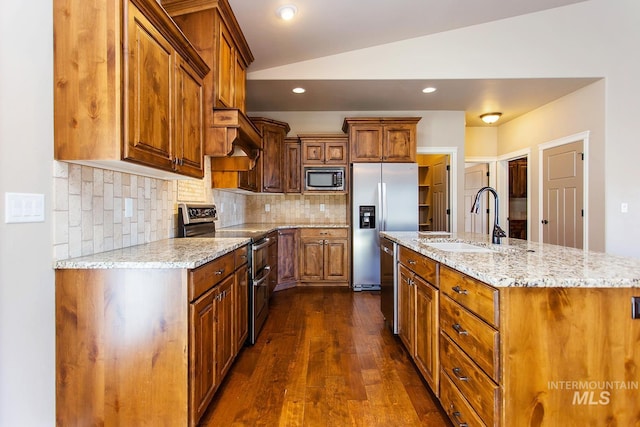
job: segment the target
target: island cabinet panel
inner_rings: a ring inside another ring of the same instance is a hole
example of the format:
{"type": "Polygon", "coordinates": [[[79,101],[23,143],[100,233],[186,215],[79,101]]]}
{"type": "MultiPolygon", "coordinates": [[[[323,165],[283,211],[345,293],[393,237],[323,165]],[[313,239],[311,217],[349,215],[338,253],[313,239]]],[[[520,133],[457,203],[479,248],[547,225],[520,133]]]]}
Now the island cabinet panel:
{"type": "Polygon", "coordinates": [[[399,321],[398,329],[400,337],[422,375],[429,385],[434,394],[438,397],[439,389],[439,292],[437,287],[438,263],[410,249],[400,246],[399,251],[398,279],[399,321]]]}
{"type": "Polygon", "coordinates": [[[83,425],[188,425],[188,309],[186,279],[186,271],[177,269],[90,269],[86,270],[56,270],[56,422],[58,426],[83,425]]]}
{"type": "Polygon", "coordinates": [[[640,296],[640,288],[593,288],[575,287],[571,288],[501,288],[501,315],[506,333],[501,345],[504,362],[502,372],[504,393],[502,418],[504,426],[528,425],[545,426],[640,426],[640,319],[631,318],[631,298],[640,296]]]}
{"type": "Polygon", "coordinates": [[[54,0],[54,104],[54,153],[57,160],[77,162],[152,176],[175,178],[184,175],[203,178],[203,79],[210,69],[157,1],[149,0],[90,2],[79,0],[54,0]]]}

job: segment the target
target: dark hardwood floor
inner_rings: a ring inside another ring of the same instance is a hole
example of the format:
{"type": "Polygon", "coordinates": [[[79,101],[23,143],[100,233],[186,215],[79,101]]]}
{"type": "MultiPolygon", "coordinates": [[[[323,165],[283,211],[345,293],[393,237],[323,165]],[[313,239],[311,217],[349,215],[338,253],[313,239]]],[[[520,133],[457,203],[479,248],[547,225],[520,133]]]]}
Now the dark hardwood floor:
{"type": "Polygon", "coordinates": [[[243,349],[200,424],[207,427],[228,426],[451,426],[420,377],[399,340],[385,327],[379,307],[379,294],[375,292],[355,292],[342,288],[295,288],[273,293],[269,317],[255,345],[243,349]]]}

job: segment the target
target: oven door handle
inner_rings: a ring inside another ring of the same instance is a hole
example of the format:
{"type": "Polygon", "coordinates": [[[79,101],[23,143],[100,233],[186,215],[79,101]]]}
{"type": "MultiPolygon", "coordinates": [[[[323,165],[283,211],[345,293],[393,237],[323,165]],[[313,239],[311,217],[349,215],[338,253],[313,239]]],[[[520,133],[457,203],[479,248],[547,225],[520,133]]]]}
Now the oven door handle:
{"type": "Polygon", "coordinates": [[[265,271],[260,279],[254,281],[253,283],[254,287],[258,287],[263,285],[262,284],[266,281],[269,276],[271,272],[271,267],[267,265],[263,269],[263,271],[265,271]]]}
{"type": "Polygon", "coordinates": [[[260,241],[265,243],[261,243],[252,246],[252,251],[255,252],[265,247],[269,244],[270,240],[270,238],[266,238],[260,241]]]}

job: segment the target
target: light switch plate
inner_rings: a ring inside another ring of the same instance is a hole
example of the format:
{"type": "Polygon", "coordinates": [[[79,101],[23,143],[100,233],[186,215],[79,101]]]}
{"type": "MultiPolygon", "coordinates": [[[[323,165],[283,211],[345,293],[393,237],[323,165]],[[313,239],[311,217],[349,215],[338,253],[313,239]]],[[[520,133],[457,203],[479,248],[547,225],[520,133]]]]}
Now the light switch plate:
{"type": "Polygon", "coordinates": [[[44,194],[28,193],[5,193],[5,223],[21,223],[44,222],[44,194]]]}

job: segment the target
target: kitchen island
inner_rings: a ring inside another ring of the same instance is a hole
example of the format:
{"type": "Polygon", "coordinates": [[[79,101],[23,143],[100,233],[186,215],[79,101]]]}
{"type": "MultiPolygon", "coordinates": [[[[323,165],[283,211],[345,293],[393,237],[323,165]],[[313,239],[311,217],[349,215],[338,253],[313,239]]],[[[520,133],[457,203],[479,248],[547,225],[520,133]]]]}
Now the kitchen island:
{"type": "Polygon", "coordinates": [[[498,426],[640,426],[640,313],[640,261],[622,257],[506,238],[501,245],[492,245],[488,237],[464,233],[456,234],[405,232],[382,232],[381,236],[397,243],[400,337],[454,424],[498,426]]]}

